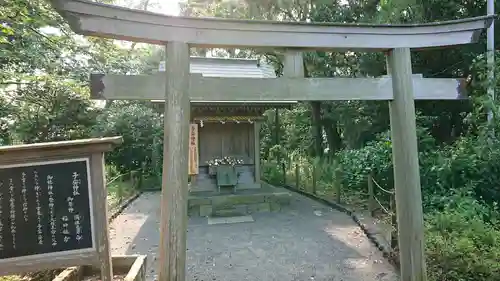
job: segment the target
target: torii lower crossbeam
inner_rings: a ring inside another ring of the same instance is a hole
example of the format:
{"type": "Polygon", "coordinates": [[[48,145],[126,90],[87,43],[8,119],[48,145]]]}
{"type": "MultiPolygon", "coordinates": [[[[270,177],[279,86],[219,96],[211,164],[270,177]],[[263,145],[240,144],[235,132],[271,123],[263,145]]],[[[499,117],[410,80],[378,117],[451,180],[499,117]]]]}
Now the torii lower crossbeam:
{"type": "MultiPolygon", "coordinates": [[[[346,100],[393,100],[393,91],[391,77],[373,78],[268,78],[237,78],[203,77],[197,74],[191,74],[189,78],[189,95],[191,101],[203,101],[207,102],[222,101],[232,101],[236,102],[255,101],[323,101],[346,100]]],[[[135,75],[95,74],[91,76],[91,96],[95,99],[124,100],[134,99],[147,100],[162,100],[165,87],[165,75],[160,73],[153,75],[135,75]]],[[[415,75],[413,78],[414,100],[454,100],[467,98],[464,79],[430,78],[425,78],[415,75]]]]}

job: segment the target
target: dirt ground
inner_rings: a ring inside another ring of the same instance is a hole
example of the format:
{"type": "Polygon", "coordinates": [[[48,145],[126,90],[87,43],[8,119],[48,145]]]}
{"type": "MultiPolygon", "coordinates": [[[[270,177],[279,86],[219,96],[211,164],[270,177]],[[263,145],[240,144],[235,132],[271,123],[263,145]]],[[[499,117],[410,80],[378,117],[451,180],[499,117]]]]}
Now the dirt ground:
{"type": "MultiPolygon", "coordinates": [[[[388,281],[398,280],[395,270],[382,256],[380,252],[372,245],[359,227],[346,215],[294,193],[291,205],[280,212],[253,214],[254,222],[208,225],[207,218],[190,218],[188,227],[187,256],[187,280],[250,281],[296,281],[300,280],[343,281],[371,281],[375,280],[388,281]]],[[[113,254],[148,254],[148,281],[157,280],[160,208],[160,193],[144,193],[112,222],[110,233],[113,254]]]]}

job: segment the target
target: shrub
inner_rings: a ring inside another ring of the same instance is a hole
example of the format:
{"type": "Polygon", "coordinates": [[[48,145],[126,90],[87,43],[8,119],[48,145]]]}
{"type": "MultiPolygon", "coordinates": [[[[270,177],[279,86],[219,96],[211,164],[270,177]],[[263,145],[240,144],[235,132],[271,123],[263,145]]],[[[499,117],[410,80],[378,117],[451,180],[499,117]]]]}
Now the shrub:
{"type": "Polygon", "coordinates": [[[491,215],[492,211],[471,196],[472,191],[459,191],[454,194],[442,210],[433,212],[427,215],[425,220],[426,230],[426,250],[429,280],[436,280],[459,281],[468,280],[481,281],[500,280],[500,235],[500,231],[484,220],[485,213],[491,215]]]}
{"type": "Polygon", "coordinates": [[[157,173],[161,166],[163,130],[161,116],[150,108],[141,104],[130,104],[126,105],[117,105],[110,108],[104,113],[99,116],[97,124],[94,128],[94,134],[101,137],[108,136],[123,136],[123,144],[117,147],[105,156],[108,163],[113,165],[121,173],[126,173],[131,171],[140,169],[147,174],[153,174],[157,173]],[[153,155],[159,156],[155,160],[153,155]]]}

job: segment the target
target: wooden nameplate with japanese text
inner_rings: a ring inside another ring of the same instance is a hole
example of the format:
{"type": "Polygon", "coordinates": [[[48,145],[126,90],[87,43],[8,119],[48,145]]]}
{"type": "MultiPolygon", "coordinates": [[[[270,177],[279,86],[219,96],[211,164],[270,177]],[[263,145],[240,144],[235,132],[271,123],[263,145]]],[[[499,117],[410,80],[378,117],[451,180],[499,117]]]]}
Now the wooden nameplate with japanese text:
{"type": "Polygon", "coordinates": [[[111,274],[107,220],[107,211],[103,156],[103,152],[111,150],[112,146],[121,143],[121,137],[81,140],[0,147],[0,275],[59,268],[80,265],[100,265],[103,272],[103,279],[109,279],[104,276],[111,274]]]}

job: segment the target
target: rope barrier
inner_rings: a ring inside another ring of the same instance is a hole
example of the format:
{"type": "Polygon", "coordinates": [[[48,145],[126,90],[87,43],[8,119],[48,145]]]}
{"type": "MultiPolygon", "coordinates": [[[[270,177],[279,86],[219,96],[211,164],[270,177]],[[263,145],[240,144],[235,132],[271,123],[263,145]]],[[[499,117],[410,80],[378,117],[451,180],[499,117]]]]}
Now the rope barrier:
{"type": "Polygon", "coordinates": [[[381,190],[389,194],[394,194],[394,189],[393,191],[389,191],[383,188],[372,178],[373,183],[381,190]]]}
{"type": "Polygon", "coordinates": [[[373,197],[376,202],[377,202],[380,207],[384,212],[385,213],[389,215],[390,213],[391,215],[391,212],[385,208],[379,200],[374,196],[375,197],[373,197]]]}

